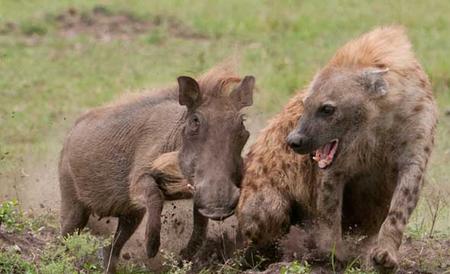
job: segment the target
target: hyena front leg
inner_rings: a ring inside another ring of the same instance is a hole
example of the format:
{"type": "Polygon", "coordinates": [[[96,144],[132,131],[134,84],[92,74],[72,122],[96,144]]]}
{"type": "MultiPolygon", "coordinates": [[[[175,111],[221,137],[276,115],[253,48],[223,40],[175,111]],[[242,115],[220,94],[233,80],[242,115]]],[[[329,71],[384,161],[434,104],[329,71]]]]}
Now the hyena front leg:
{"type": "Polygon", "coordinates": [[[341,225],[342,215],[343,194],[345,183],[342,178],[338,178],[330,174],[325,176],[321,179],[317,195],[317,206],[318,216],[317,221],[319,240],[318,244],[322,252],[330,252],[340,261],[345,261],[345,253],[342,238],[342,229],[341,225]]]}
{"type": "MultiPolygon", "coordinates": [[[[415,150],[415,157],[410,156],[409,160],[399,164],[399,172],[395,190],[390,205],[389,212],[379,231],[376,245],[370,253],[370,257],[376,267],[384,271],[388,270],[391,271],[398,267],[398,258],[397,254],[402,240],[404,230],[411,215],[416,206],[419,199],[419,194],[423,184],[424,177],[424,173],[430,150],[430,146],[423,146],[422,152],[415,150]]],[[[404,159],[409,157],[402,157],[404,159]]]]}
{"type": "Polygon", "coordinates": [[[269,245],[280,236],[284,234],[288,229],[291,222],[289,214],[291,205],[289,199],[277,189],[271,186],[265,186],[258,189],[244,189],[241,195],[238,207],[237,215],[239,224],[239,235],[242,236],[242,240],[248,241],[259,247],[269,245]]]}

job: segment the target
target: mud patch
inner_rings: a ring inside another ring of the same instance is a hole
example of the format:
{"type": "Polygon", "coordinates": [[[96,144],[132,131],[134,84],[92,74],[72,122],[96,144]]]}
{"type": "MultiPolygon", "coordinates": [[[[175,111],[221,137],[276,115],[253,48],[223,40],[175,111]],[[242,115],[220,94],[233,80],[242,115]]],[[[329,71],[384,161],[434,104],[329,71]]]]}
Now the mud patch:
{"type": "Polygon", "coordinates": [[[54,29],[60,37],[71,38],[83,35],[91,37],[98,41],[129,40],[134,38],[140,35],[157,33],[162,31],[169,36],[184,39],[207,39],[207,36],[196,31],[176,18],[168,16],[159,15],[153,16],[137,16],[130,12],[126,11],[113,11],[105,6],[96,6],[90,10],[82,10],[70,8],[59,14],[52,14],[46,15],[44,19],[30,21],[21,23],[9,22],[0,25],[0,35],[14,34],[14,33],[23,35],[27,37],[42,37],[54,29]]]}
{"type": "Polygon", "coordinates": [[[113,13],[106,8],[101,6],[98,6],[87,12],[82,12],[76,9],[72,8],[60,14],[49,18],[56,24],[59,34],[65,37],[74,37],[83,34],[91,36],[99,40],[107,41],[115,39],[130,39],[135,36],[149,31],[157,26],[157,22],[140,19],[127,12],[121,12],[113,13]]]}

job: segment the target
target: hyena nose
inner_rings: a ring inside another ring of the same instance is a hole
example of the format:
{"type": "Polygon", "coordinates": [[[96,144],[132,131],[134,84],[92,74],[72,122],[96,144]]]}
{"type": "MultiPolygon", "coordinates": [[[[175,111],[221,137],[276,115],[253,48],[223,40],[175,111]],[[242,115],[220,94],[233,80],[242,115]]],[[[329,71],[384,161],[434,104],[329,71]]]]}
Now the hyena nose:
{"type": "Polygon", "coordinates": [[[292,131],[288,136],[286,140],[287,144],[295,151],[298,153],[302,150],[303,145],[305,137],[304,135],[299,133],[296,131],[292,131]]]}

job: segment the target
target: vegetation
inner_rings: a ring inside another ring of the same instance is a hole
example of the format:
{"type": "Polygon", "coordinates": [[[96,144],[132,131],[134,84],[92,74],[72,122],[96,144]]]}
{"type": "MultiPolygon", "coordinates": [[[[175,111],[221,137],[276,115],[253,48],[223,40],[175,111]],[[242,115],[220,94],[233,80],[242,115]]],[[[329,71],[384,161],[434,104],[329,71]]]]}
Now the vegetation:
{"type": "Polygon", "coordinates": [[[302,264],[297,261],[294,261],[288,265],[281,268],[281,274],[306,274],[311,273],[311,269],[310,265],[306,262],[302,264]]]}
{"type": "MultiPolygon", "coordinates": [[[[399,24],[406,26],[418,56],[431,78],[441,114],[436,145],[421,200],[409,224],[407,237],[428,243],[428,239],[450,239],[450,168],[450,115],[444,114],[450,112],[450,60],[447,55],[450,44],[450,2],[445,0],[421,1],[355,1],[293,1],[224,0],[216,1],[122,1],[58,0],[24,1],[2,0],[0,7],[0,232],[9,237],[31,233],[39,238],[43,231],[55,230],[49,244],[40,243],[37,259],[23,250],[19,251],[12,245],[3,246],[0,237],[0,272],[39,273],[79,272],[86,273],[101,272],[101,265],[97,251],[106,242],[84,233],[65,239],[56,239],[57,224],[54,215],[29,218],[24,216],[14,196],[24,208],[39,208],[39,197],[31,199],[37,188],[49,187],[56,188],[56,179],[34,178],[36,168],[39,174],[53,173],[64,134],[78,115],[87,109],[108,102],[126,92],[173,84],[180,74],[197,75],[225,59],[236,56],[241,60],[240,73],[256,75],[258,90],[255,97],[257,103],[252,109],[247,122],[252,129],[260,129],[268,117],[279,110],[292,94],[306,85],[337,48],[346,41],[378,25],[399,24]]],[[[294,261],[284,273],[307,273],[309,265],[294,261]]],[[[124,273],[142,272],[141,267],[126,263],[123,268],[124,273]]],[[[179,274],[187,270],[188,263],[177,271],[175,265],[166,266],[179,274]]],[[[222,269],[234,270],[235,264],[231,262],[222,269]]],[[[46,199],[58,200],[53,193],[45,195],[46,199]]],[[[362,273],[352,267],[350,273],[362,273]]]]}
{"type": "Polygon", "coordinates": [[[21,211],[20,210],[17,206],[18,203],[17,200],[12,200],[10,201],[6,201],[0,204],[0,226],[2,225],[5,227],[6,231],[10,232],[19,231],[23,229],[23,224],[18,220],[21,220],[23,216],[21,211]]]}

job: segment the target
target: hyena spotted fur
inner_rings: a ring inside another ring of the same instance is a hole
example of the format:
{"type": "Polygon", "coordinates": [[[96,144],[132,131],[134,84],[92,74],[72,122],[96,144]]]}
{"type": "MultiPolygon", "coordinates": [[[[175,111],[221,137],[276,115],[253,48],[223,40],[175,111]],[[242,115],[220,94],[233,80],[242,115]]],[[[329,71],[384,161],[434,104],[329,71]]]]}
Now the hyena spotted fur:
{"type": "Polygon", "coordinates": [[[293,97],[281,112],[266,127],[251,148],[246,161],[246,167],[237,214],[242,235],[255,242],[263,245],[286,232],[290,224],[312,220],[324,240],[318,245],[326,251],[335,247],[337,258],[344,256],[345,246],[342,241],[342,233],[358,233],[372,237],[376,243],[369,253],[370,262],[381,269],[389,270],[398,267],[398,251],[407,222],[416,206],[424,180],[424,175],[433,145],[437,118],[437,111],[429,80],[412,52],[410,43],[402,27],[393,26],[378,28],[344,45],[324,68],[320,70],[306,89],[293,97]]]}

